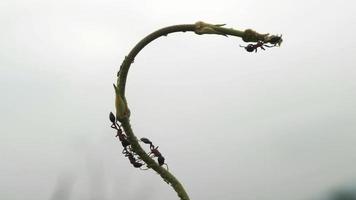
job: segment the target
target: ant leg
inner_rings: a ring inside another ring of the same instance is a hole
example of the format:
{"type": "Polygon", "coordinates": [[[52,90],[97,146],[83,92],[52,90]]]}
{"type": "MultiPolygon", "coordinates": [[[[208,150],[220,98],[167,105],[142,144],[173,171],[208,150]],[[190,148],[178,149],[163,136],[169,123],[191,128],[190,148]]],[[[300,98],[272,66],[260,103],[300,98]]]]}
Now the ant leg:
{"type": "Polygon", "coordinates": [[[111,127],[112,128],[117,130],[117,126],[114,124],[112,124],[111,127]]]}
{"type": "Polygon", "coordinates": [[[127,153],[131,153],[126,149],[128,148],[124,148],[122,151],[122,154],[126,155],[125,156],[129,154],[127,153]]]}
{"type": "Polygon", "coordinates": [[[122,152],[122,153],[126,155],[129,154],[133,154],[133,155],[135,154],[131,153],[131,149],[124,148],[122,152]]]}
{"type": "Polygon", "coordinates": [[[151,150],[156,148],[155,147],[153,144],[152,144],[150,144],[150,148],[151,150]]]}
{"type": "Polygon", "coordinates": [[[265,44],[262,46],[270,48],[272,47],[275,47],[277,45],[267,45],[265,44]]]}

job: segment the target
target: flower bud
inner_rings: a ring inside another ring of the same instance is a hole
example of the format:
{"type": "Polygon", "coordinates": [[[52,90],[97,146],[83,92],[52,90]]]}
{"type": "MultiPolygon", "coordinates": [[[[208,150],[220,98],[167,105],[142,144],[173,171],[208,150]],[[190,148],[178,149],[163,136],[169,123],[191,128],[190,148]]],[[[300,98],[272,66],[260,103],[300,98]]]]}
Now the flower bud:
{"type": "Polygon", "coordinates": [[[115,99],[116,115],[117,120],[121,122],[124,118],[129,117],[129,111],[127,107],[126,103],[121,96],[119,89],[119,88],[114,85],[113,84],[115,91],[116,97],[115,99]]]}

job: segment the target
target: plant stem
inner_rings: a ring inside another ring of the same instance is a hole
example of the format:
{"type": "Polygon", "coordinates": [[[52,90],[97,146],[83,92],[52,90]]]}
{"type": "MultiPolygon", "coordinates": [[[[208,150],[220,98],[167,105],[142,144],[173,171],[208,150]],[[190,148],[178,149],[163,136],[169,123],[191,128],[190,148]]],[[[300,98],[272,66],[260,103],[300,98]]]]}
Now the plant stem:
{"type": "Polygon", "coordinates": [[[137,54],[147,45],[154,40],[162,36],[166,36],[171,33],[180,32],[185,32],[189,31],[194,32],[199,35],[206,34],[213,34],[227,36],[232,36],[241,37],[246,42],[255,42],[260,41],[267,43],[272,41],[278,36],[270,36],[267,34],[260,34],[250,29],[243,31],[223,27],[225,24],[210,24],[202,22],[198,22],[194,24],[186,24],[170,26],[158,30],[150,34],[144,38],[138,43],[136,45],[125,58],[120,67],[120,70],[117,75],[117,89],[115,86],[117,100],[116,107],[117,111],[116,116],[121,123],[131,145],[132,151],[138,155],[146,164],[148,168],[151,168],[155,171],[162,177],[164,181],[171,185],[177,193],[181,200],[189,200],[189,197],[182,185],[171,173],[156,163],[142,148],[132,130],[129,119],[130,115],[130,112],[128,108],[125,93],[126,82],[129,69],[137,54]]]}
{"type": "Polygon", "coordinates": [[[121,125],[122,125],[129,140],[131,144],[132,151],[136,153],[146,164],[148,168],[151,168],[159,174],[163,179],[166,183],[171,184],[171,185],[176,192],[180,198],[182,200],[189,200],[189,197],[181,183],[175,178],[173,174],[172,174],[164,168],[160,166],[149,156],[147,154],[139,144],[137,139],[133,132],[128,118],[125,118],[125,119],[121,121],[121,125]]]}
{"type": "Polygon", "coordinates": [[[171,33],[178,32],[194,31],[195,29],[195,25],[193,24],[181,24],[183,25],[178,25],[166,27],[158,30],[148,35],[139,42],[130,52],[125,58],[120,68],[118,75],[117,85],[122,93],[121,95],[125,98],[125,89],[127,76],[130,65],[133,63],[134,59],[139,52],[147,45],[154,40],[162,36],[166,36],[171,33]]]}

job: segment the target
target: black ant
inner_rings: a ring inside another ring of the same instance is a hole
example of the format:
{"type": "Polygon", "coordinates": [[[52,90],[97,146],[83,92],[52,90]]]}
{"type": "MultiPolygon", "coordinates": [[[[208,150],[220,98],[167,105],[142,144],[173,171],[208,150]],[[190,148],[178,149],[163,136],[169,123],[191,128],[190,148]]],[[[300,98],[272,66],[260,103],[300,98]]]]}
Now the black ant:
{"type": "Polygon", "coordinates": [[[110,111],[109,118],[112,123],[111,128],[112,128],[118,131],[115,137],[118,137],[124,148],[122,152],[125,156],[126,158],[127,156],[130,162],[135,168],[139,168],[142,170],[146,170],[149,168],[143,169],[141,168],[144,164],[138,161],[142,159],[136,159],[133,152],[132,154],[132,152],[131,148],[128,149],[127,147],[131,145],[128,139],[127,140],[127,135],[125,135],[121,127],[117,122],[115,115],[111,112],[110,111]]]}
{"type": "Polygon", "coordinates": [[[154,148],[154,146],[152,142],[147,138],[141,138],[140,140],[146,144],[149,144],[150,145],[150,149],[154,148]]]}
{"type": "Polygon", "coordinates": [[[121,143],[124,148],[123,152],[128,150],[127,149],[127,148],[130,144],[130,142],[128,140],[126,135],[122,133],[122,129],[121,128],[117,130],[117,135],[114,137],[118,137],[121,142],[121,143]]]}
{"type": "Polygon", "coordinates": [[[162,157],[162,155],[159,151],[158,148],[159,146],[153,148],[151,148],[151,153],[150,151],[149,155],[152,155],[153,153],[154,157],[162,157]]]}
{"type": "Polygon", "coordinates": [[[239,46],[245,48],[245,50],[249,52],[253,52],[253,51],[257,52],[257,49],[260,48],[263,50],[265,50],[264,46],[265,47],[269,47],[267,48],[274,47],[275,45],[273,46],[267,45],[263,42],[261,41],[259,41],[255,44],[248,44],[247,46],[243,46],[241,45],[239,46]]]}
{"type": "Polygon", "coordinates": [[[165,159],[159,151],[158,149],[158,145],[157,147],[151,148],[151,152],[148,154],[151,155],[153,154],[153,157],[157,157],[158,159],[158,163],[160,166],[165,165],[166,165],[168,171],[168,166],[165,162],[165,159]]]}
{"type": "Polygon", "coordinates": [[[117,124],[116,119],[113,113],[111,111],[109,117],[109,118],[112,123],[111,128],[115,129],[116,131],[117,129],[117,133],[115,137],[118,137],[124,148],[122,153],[127,152],[127,148],[130,144],[130,143],[127,138],[127,137],[123,132],[120,126],[120,125],[117,124]]]}
{"type": "Polygon", "coordinates": [[[142,169],[141,168],[144,164],[140,162],[138,162],[138,161],[134,156],[133,154],[127,151],[125,153],[125,157],[129,157],[128,158],[130,162],[135,168],[139,168],[142,170],[146,170],[149,168],[145,169],[142,169]]]}
{"type": "Polygon", "coordinates": [[[166,165],[168,171],[168,166],[165,162],[165,159],[159,151],[158,149],[158,145],[156,148],[153,144],[149,139],[145,138],[143,138],[139,139],[146,144],[149,144],[150,146],[151,153],[150,151],[149,155],[153,155],[153,157],[157,157],[158,159],[158,164],[161,165],[159,166],[166,165]]]}
{"type": "Polygon", "coordinates": [[[156,151],[158,152],[160,156],[156,156],[156,155],[157,154],[153,153],[157,158],[158,164],[161,166],[165,165],[167,168],[168,171],[169,169],[168,164],[165,163],[165,158],[159,153],[157,149],[159,147],[157,146],[155,150],[156,151]]]}
{"type": "Polygon", "coordinates": [[[109,118],[112,123],[111,128],[115,129],[119,129],[117,127],[119,126],[120,127],[117,123],[117,121],[115,115],[111,112],[110,111],[109,118]]]}

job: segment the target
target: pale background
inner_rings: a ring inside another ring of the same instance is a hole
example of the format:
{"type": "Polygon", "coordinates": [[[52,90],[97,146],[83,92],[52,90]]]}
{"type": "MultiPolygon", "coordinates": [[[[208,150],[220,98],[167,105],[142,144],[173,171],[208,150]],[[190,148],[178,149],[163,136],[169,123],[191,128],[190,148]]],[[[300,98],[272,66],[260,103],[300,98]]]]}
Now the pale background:
{"type": "Polygon", "coordinates": [[[227,27],[241,29],[252,28],[260,32],[283,33],[284,42],[281,47],[250,54],[238,46],[243,43],[239,38],[206,35],[200,36],[191,33],[177,33],[156,41],[141,52],[132,66],[128,79],[127,92],[133,128],[138,137],[147,137],[159,146],[172,172],[181,180],[192,199],[257,200],[273,200],[277,199],[300,200],[317,199],[335,188],[352,184],[356,179],[356,79],[355,55],[356,49],[355,1],[287,0],[259,1],[255,0],[197,1],[180,0],[175,1],[53,0],[1,0],[0,5],[0,103],[1,115],[0,138],[0,199],[5,200],[100,200],[136,200],[140,199],[157,200],[178,199],[172,188],[152,171],[135,170],[121,154],[121,145],[115,138],[108,119],[109,112],[113,110],[115,75],[123,58],[138,41],[151,32],[165,26],[202,20],[212,23],[227,23],[227,27]]]}

